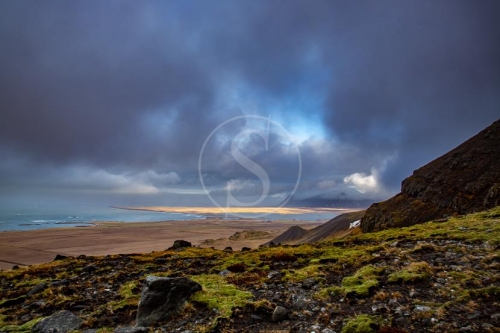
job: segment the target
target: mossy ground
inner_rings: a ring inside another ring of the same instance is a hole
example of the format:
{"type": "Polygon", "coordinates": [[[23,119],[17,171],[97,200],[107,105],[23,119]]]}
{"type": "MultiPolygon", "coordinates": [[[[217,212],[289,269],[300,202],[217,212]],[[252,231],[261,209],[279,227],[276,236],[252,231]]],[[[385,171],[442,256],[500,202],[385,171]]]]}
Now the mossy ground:
{"type": "Polygon", "coordinates": [[[229,318],[231,315],[234,307],[242,307],[248,304],[253,297],[253,295],[249,292],[241,290],[234,285],[226,282],[225,278],[221,276],[213,274],[205,274],[203,275],[191,276],[191,279],[202,285],[203,290],[192,296],[192,301],[204,304],[211,310],[216,310],[220,317],[229,318]]]}
{"type": "MultiPolygon", "coordinates": [[[[452,319],[460,325],[477,325],[476,331],[481,331],[480,324],[491,321],[490,316],[500,311],[500,207],[488,211],[452,218],[446,222],[430,222],[405,228],[387,230],[375,233],[352,235],[348,237],[321,243],[256,249],[244,252],[227,252],[204,248],[190,248],[179,251],[167,251],[139,254],[73,258],[15,270],[0,272],[1,296],[0,303],[0,331],[16,332],[27,331],[32,322],[62,309],[70,310],[85,320],[84,328],[106,329],[133,324],[144,279],[147,275],[170,276],[189,276],[203,285],[204,290],[195,295],[182,314],[164,329],[173,331],[183,323],[193,321],[198,322],[189,329],[213,328],[218,318],[224,318],[224,331],[231,332],[250,327],[270,331],[307,322],[318,322],[337,331],[358,332],[371,319],[382,327],[394,325],[399,313],[407,313],[410,320],[399,325],[399,330],[412,331],[421,326],[436,332],[454,332],[459,329],[446,321],[452,319]],[[271,323],[272,309],[277,305],[291,309],[287,323],[271,323]],[[297,290],[312,298],[311,307],[301,310],[295,309],[292,300],[297,290]],[[393,299],[396,306],[373,317],[373,307],[381,303],[387,305],[393,299]],[[47,283],[49,287],[37,294],[26,297],[27,292],[40,283],[47,283]],[[300,288],[303,281],[312,277],[316,281],[312,290],[300,288]],[[235,265],[243,269],[220,277],[220,272],[235,265]],[[427,306],[432,310],[419,312],[415,310],[417,306],[427,306]],[[250,318],[256,312],[263,319],[257,322],[250,318]],[[482,314],[476,319],[466,319],[477,312],[482,314]],[[93,273],[86,270],[89,265],[95,266],[93,273]],[[58,286],[50,284],[58,281],[66,281],[58,286]],[[280,299],[273,295],[277,292],[284,294],[280,299]],[[415,296],[408,296],[415,291],[415,296]]],[[[491,322],[494,327],[500,326],[499,322],[491,322]]]]}
{"type": "Polygon", "coordinates": [[[376,332],[378,327],[377,320],[375,317],[363,314],[354,317],[349,319],[346,324],[342,329],[341,333],[372,333],[376,332]]]}

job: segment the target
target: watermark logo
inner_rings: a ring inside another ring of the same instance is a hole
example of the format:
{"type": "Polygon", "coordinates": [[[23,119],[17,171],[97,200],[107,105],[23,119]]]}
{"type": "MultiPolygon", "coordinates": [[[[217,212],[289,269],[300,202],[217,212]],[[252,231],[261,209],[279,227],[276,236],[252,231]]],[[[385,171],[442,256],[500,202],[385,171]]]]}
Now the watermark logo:
{"type": "MultiPolygon", "coordinates": [[[[292,136],[281,124],[267,117],[252,115],[245,115],[243,116],[237,116],[223,122],[214,129],[208,136],[203,144],[199,155],[198,164],[198,171],[201,184],[206,194],[213,204],[223,209],[227,215],[245,218],[249,216],[235,210],[234,207],[258,207],[263,205],[266,198],[270,195],[273,178],[264,167],[247,155],[242,147],[248,142],[251,137],[258,137],[261,144],[260,148],[264,153],[271,154],[269,147],[271,138],[279,138],[279,141],[286,145],[289,152],[291,151],[296,155],[297,163],[297,173],[295,183],[291,191],[287,192],[286,198],[272,207],[277,209],[287,204],[299,186],[302,170],[302,162],[299,148],[292,136]],[[245,121],[245,126],[238,133],[234,134],[229,138],[230,142],[227,147],[230,158],[234,160],[240,167],[244,168],[251,177],[259,182],[261,186],[261,191],[256,199],[250,201],[242,200],[236,195],[233,187],[231,181],[228,181],[225,188],[224,200],[217,200],[207,187],[205,179],[207,175],[203,173],[203,160],[207,153],[207,148],[210,143],[217,139],[217,135],[221,133],[235,125],[239,125],[245,121]]],[[[270,214],[270,211],[252,214],[252,217],[261,217],[270,214]]]]}

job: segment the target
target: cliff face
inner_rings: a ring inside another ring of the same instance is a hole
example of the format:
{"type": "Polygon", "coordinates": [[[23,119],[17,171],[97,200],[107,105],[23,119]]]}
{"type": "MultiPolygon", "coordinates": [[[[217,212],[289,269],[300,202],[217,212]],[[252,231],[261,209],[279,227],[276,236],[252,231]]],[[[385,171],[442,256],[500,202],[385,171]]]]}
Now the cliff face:
{"type": "Polygon", "coordinates": [[[482,131],[456,148],[417,170],[402,182],[402,188],[400,193],[386,201],[374,204],[367,210],[361,222],[361,227],[364,232],[376,231],[388,228],[408,226],[455,214],[465,214],[490,208],[500,205],[500,120],[498,120],[482,131]]]}

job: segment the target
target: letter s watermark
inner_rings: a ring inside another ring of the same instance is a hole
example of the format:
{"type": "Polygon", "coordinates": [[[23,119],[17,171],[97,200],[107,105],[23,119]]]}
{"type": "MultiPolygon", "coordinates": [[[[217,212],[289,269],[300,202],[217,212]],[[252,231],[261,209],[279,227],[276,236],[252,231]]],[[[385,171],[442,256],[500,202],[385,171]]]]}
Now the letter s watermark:
{"type": "MultiPolygon", "coordinates": [[[[280,203],[277,207],[283,207],[291,198],[299,186],[302,169],[302,164],[300,152],[298,146],[294,143],[293,138],[280,124],[268,118],[255,115],[245,115],[232,118],[222,123],[211,132],[205,141],[200,152],[198,163],[198,170],[200,182],[205,192],[214,205],[226,209],[226,213],[239,217],[245,218],[246,216],[229,212],[231,207],[249,207],[259,205],[269,194],[271,186],[271,180],[269,175],[263,167],[251,159],[240,150],[239,144],[245,141],[245,138],[250,137],[253,133],[259,136],[263,139],[265,146],[265,151],[269,150],[269,141],[271,126],[284,133],[295,148],[298,160],[298,170],[297,179],[294,187],[285,200],[280,203]],[[262,192],[258,198],[252,202],[243,202],[234,197],[230,183],[227,183],[226,207],[222,207],[211,195],[205,184],[202,169],[202,160],[205,149],[208,143],[218,130],[230,123],[242,119],[250,119],[266,122],[266,131],[259,129],[245,129],[238,133],[231,141],[231,147],[230,149],[231,155],[237,163],[256,176],[262,184],[262,192]]],[[[262,214],[254,217],[261,217],[268,214],[262,214]]]]}

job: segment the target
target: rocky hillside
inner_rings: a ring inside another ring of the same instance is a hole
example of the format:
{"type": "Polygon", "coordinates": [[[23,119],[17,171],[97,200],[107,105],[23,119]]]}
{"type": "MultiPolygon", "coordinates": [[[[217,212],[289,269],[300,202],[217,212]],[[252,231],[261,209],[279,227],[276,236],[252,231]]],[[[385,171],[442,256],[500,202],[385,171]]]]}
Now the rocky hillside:
{"type": "Polygon", "coordinates": [[[461,215],[494,207],[500,204],[500,119],[478,134],[451,151],[417,170],[409,177],[402,182],[401,193],[386,201],[374,204],[367,210],[361,222],[361,227],[364,232],[369,232],[394,227],[408,226],[453,215],[461,215]]]}
{"type": "Polygon", "coordinates": [[[177,247],[161,252],[94,257],[84,256],[59,260],[46,264],[0,272],[0,332],[48,332],[121,333],[170,332],[193,333],[201,332],[380,333],[429,332],[457,333],[462,332],[500,332],[500,206],[489,211],[453,218],[446,222],[431,222],[415,226],[357,235],[326,242],[293,246],[266,247],[238,252],[188,247],[186,243],[178,242],[177,247]]]}
{"type": "Polygon", "coordinates": [[[319,226],[309,230],[304,229],[298,226],[293,226],[283,233],[264,245],[272,243],[277,244],[296,244],[311,243],[333,238],[340,238],[348,235],[354,230],[351,227],[351,223],[360,220],[365,212],[364,210],[360,211],[342,214],[319,226]]]}

